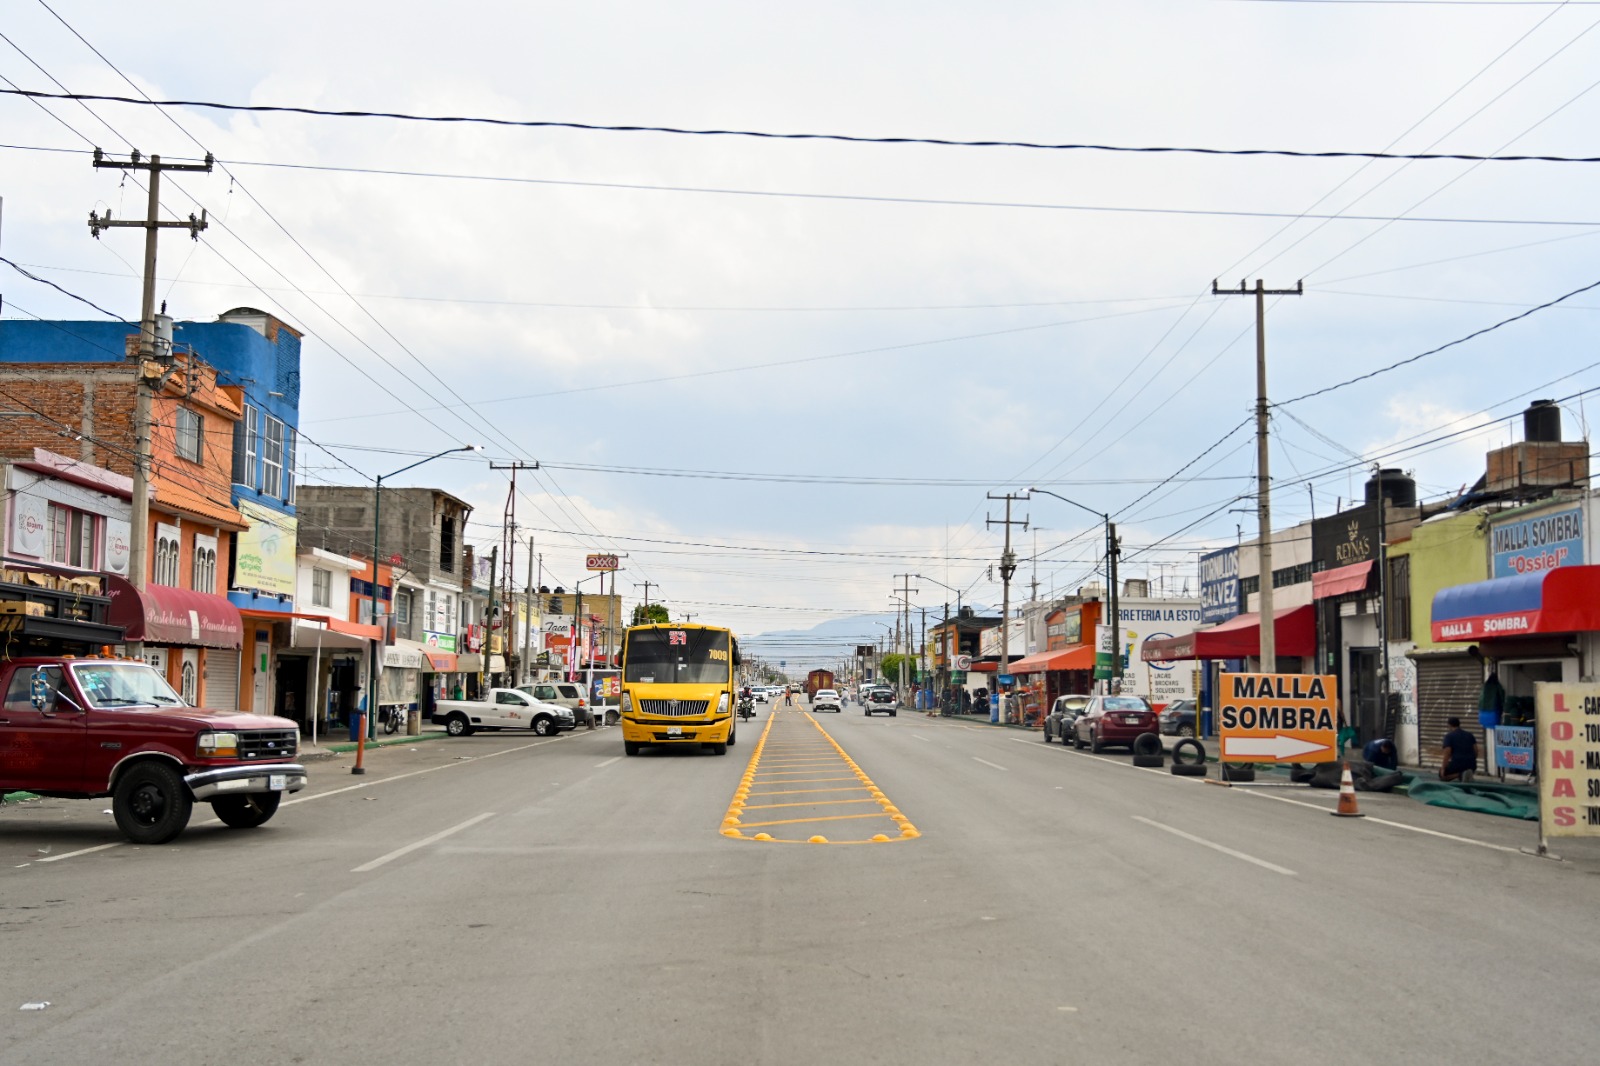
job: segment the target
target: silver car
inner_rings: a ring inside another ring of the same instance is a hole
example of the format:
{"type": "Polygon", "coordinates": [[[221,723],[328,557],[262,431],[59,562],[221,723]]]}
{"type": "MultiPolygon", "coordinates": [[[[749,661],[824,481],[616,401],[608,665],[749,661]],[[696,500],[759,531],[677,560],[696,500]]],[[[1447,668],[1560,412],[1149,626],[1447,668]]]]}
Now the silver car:
{"type": "Polygon", "coordinates": [[[1057,697],[1049,714],[1045,717],[1043,729],[1045,742],[1049,743],[1054,739],[1060,739],[1064,745],[1070,742],[1068,738],[1073,736],[1076,720],[1090,704],[1091,697],[1087,695],[1065,694],[1057,697]]]}

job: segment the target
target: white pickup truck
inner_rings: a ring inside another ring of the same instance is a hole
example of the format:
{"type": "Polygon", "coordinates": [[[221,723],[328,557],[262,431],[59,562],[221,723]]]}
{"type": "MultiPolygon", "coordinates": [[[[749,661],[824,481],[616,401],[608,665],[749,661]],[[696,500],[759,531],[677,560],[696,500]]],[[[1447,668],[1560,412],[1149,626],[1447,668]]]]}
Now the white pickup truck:
{"type": "Polygon", "coordinates": [[[573,710],[556,704],[544,702],[516,689],[495,688],[488,691],[483,701],[439,700],[432,716],[436,722],[442,722],[450,736],[468,736],[479,730],[525,729],[541,736],[551,736],[561,731],[575,729],[576,722],[573,710]]]}

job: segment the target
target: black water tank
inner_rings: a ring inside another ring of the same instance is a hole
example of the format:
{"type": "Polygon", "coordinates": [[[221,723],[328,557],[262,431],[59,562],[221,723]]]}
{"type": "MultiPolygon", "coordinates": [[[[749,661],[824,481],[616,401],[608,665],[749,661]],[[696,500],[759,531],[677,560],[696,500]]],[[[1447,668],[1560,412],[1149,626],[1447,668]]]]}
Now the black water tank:
{"type": "Polygon", "coordinates": [[[1398,468],[1385,468],[1368,480],[1365,486],[1365,501],[1367,505],[1374,505],[1379,497],[1379,486],[1381,482],[1383,496],[1387,498],[1391,507],[1414,507],[1416,503],[1416,486],[1415,481],[1398,468]]]}
{"type": "Polygon", "coordinates": [[[1552,399],[1534,400],[1524,412],[1524,439],[1529,442],[1561,442],[1561,419],[1560,408],[1552,399]]]}

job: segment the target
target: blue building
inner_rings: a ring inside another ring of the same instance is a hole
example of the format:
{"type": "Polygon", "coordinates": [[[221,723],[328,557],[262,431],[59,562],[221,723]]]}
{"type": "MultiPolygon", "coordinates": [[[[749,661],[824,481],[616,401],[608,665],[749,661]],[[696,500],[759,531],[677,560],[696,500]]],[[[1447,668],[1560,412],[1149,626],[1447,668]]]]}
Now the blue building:
{"type": "MultiPolygon", "coordinates": [[[[229,598],[242,612],[289,615],[294,609],[296,553],[295,480],[300,382],[301,333],[266,312],[242,306],[222,314],[215,322],[179,321],[174,326],[174,350],[191,354],[216,369],[218,384],[241,389],[244,416],[234,430],[231,503],[250,521],[251,528],[238,534],[232,553],[229,598]]],[[[122,362],[126,357],[128,337],[137,333],[137,324],[104,321],[0,321],[0,363],[122,362]]],[[[246,656],[250,654],[247,625],[246,656]]]]}

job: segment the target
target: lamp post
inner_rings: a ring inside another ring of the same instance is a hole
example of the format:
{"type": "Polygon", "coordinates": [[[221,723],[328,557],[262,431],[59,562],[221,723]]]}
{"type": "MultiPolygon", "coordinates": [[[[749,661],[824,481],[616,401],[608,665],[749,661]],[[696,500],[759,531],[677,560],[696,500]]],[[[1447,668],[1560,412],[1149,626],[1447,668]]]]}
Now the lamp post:
{"type": "Polygon", "coordinates": [[[957,606],[956,623],[956,637],[953,648],[944,642],[950,641],[950,616],[948,612],[949,602],[945,601],[944,634],[941,644],[944,654],[944,671],[947,679],[953,668],[953,657],[960,653],[959,629],[960,627],[962,591],[926,575],[916,574],[917,578],[929,581],[955,593],[957,606]]]}
{"type": "MultiPolygon", "coordinates": [[[[875,665],[876,683],[882,683],[883,679],[883,664],[882,666],[883,653],[880,648],[878,655],[878,661],[875,665]]],[[[886,630],[890,641],[892,644],[895,628],[887,623],[874,621],[874,624],[886,630]]],[[[880,643],[883,638],[879,638],[880,643]]]]}
{"type": "Polygon", "coordinates": [[[1113,681],[1120,680],[1122,673],[1121,645],[1117,559],[1119,554],[1115,525],[1107,513],[1101,512],[1052,491],[1031,487],[1028,491],[1045,494],[1088,512],[1100,518],[1105,528],[1107,559],[1107,579],[1109,588],[1108,621],[1113,631],[1113,640],[1111,674],[1113,681]]]}
{"type": "MultiPolygon", "coordinates": [[[[374,521],[372,559],[372,583],[373,621],[377,624],[379,615],[379,581],[381,493],[383,482],[438,458],[455,453],[481,451],[481,445],[473,444],[445,450],[375,479],[374,502],[374,521]]],[[[356,765],[352,767],[352,774],[365,774],[363,765],[364,743],[370,729],[375,725],[374,715],[378,707],[379,651],[381,637],[373,641],[369,654],[367,696],[367,711],[363,713],[359,731],[356,765]]]]}
{"type": "MultiPolygon", "coordinates": [[[[576,599],[574,616],[575,630],[573,641],[574,653],[582,645],[583,617],[581,584],[585,580],[596,579],[600,581],[603,590],[606,572],[602,571],[576,581],[573,586],[576,599]]],[[[593,663],[592,648],[584,658],[584,672],[586,697],[590,711],[589,728],[594,728],[593,711],[594,696],[593,691],[593,663]]],[[[576,681],[576,662],[574,662],[574,679],[576,681]]]]}

